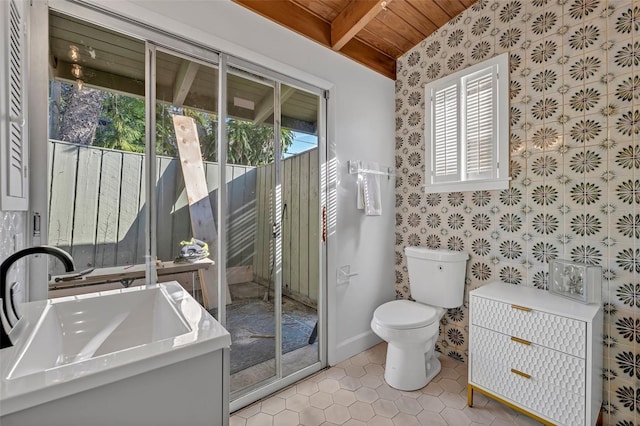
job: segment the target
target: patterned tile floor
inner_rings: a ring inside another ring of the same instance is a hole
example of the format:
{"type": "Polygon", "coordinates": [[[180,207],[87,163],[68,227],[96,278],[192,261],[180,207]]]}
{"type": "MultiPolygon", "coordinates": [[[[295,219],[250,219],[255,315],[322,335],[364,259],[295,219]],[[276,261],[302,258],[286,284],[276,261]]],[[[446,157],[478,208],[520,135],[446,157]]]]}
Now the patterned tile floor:
{"type": "Polygon", "coordinates": [[[303,425],[307,426],[334,425],[356,426],[360,425],[383,426],[438,425],[533,425],[540,424],[517,412],[478,393],[474,392],[474,408],[469,408],[466,403],[467,365],[441,355],[442,370],[438,376],[424,388],[414,392],[402,392],[389,387],[383,380],[386,343],[382,343],[335,366],[320,372],[272,396],[234,413],[230,420],[230,426],[256,426],[271,425],[276,426],[303,425]]]}

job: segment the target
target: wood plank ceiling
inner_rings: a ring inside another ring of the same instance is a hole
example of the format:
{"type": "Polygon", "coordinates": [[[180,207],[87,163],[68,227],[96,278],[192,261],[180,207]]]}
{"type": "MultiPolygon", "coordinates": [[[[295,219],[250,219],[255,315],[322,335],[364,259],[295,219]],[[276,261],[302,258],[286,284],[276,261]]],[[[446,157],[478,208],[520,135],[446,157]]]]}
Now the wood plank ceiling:
{"type": "Polygon", "coordinates": [[[477,0],[232,0],[236,3],[346,56],[392,79],[396,78],[396,59],[401,56],[451,19],[472,5],[477,0]]]}

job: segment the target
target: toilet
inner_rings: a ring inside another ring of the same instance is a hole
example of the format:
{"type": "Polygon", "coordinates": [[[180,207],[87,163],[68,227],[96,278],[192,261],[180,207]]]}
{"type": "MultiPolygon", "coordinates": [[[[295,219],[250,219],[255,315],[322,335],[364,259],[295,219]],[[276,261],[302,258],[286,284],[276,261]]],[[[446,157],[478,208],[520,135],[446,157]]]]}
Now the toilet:
{"type": "Polygon", "coordinates": [[[461,306],[463,302],[467,253],[440,249],[431,249],[423,247],[405,247],[411,295],[415,302],[407,300],[397,300],[383,304],[375,310],[371,324],[371,328],[377,335],[388,343],[384,378],[388,385],[399,390],[408,391],[422,388],[438,374],[441,368],[435,349],[435,345],[439,332],[439,322],[447,309],[461,306]]]}

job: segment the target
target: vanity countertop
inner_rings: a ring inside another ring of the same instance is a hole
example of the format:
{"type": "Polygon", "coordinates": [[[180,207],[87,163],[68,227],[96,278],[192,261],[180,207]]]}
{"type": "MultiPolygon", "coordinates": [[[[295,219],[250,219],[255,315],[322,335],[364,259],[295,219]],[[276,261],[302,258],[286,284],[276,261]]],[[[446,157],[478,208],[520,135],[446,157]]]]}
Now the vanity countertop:
{"type": "Polygon", "coordinates": [[[26,303],[20,306],[22,317],[19,322],[20,336],[14,346],[0,351],[0,417],[60,398],[104,385],[228,347],[231,343],[230,335],[177,281],[150,286],[134,287],[26,303]]]}

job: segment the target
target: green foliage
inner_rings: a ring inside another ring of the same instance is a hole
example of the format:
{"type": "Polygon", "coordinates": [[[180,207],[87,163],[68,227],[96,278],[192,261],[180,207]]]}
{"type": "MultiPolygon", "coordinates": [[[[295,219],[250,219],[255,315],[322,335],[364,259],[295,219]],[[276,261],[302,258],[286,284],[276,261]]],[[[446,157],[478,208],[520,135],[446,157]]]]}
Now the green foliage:
{"type": "Polygon", "coordinates": [[[111,92],[105,92],[101,115],[99,124],[94,142],[94,145],[119,150],[137,152],[144,152],[145,146],[145,107],[144,100],[121,95],[111,92]]]}
{"type": "MultiPolygon", "coordinates": [[[[107,92],[104,102],[94,145],[126,151],[144,152],[145,144],[145,100],[107,92]]],[[[218,122],[216,116],[208,113],[187,108],[180,108],[158,103],[156,111],[156,151],[157,155],[177,156],[176,141],[172,118],[176,113],[191,117],[196,121],[203,160],[217,162],[217,134],[218,122]]],[[[229,118],[227,122],[228,145],[227,162],[231,164],[238,164],[255,166],[267,164],[274,161],[274,136],[273,127],[229,118]]],[[[283,152],[293,143],[294,135],[292,130],[283,129],[281,133],[281,148],[283,152]]]]}
{"type": "Polygon", "coordinates": [[[159,155],[174,157],[178,156],[175,133],[174,131],[172,117],[172,107],[165,104],[157,103],[156,106],[156,154],[159,155]]]}
{"type": "MultiPolygon", "coordinates": [[[[273,127],[266,125],[255,125],[250,122],[230,119],[227,121],[228,149],[228,162],[232,164],[252,165],[255,166],[267,164],[274,161],[274,132],[273,127]]],[[[293,132],[289,130],[283,129],[281,133],[281,149],[283,153],[293,142],[293,132]]]]}

